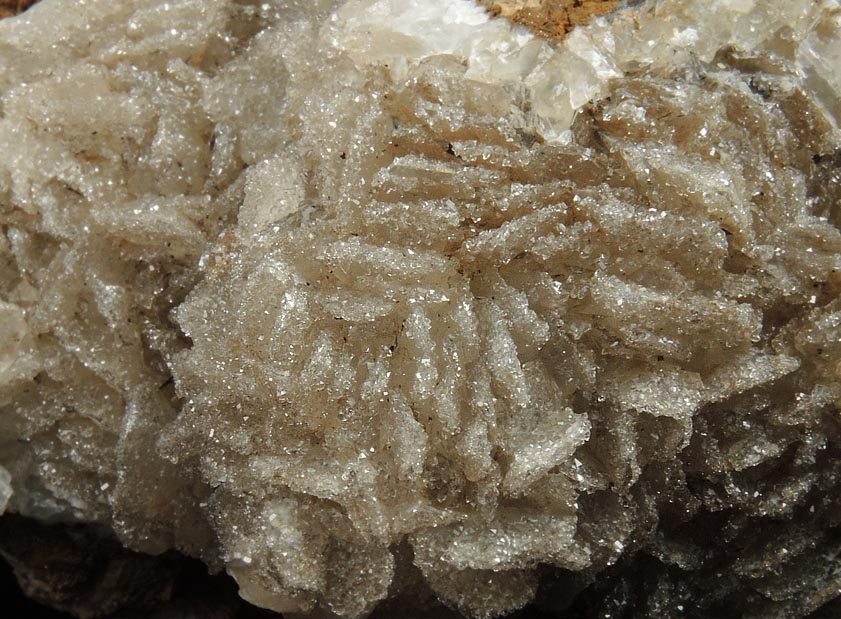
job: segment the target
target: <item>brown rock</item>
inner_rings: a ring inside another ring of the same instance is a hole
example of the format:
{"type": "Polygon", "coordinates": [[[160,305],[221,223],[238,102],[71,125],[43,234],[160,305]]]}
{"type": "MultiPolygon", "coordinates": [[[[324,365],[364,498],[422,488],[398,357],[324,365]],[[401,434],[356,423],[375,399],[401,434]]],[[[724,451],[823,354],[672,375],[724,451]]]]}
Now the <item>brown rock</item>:
{"type": "Polygon", "coordinates": [[[16,15],[24,11],[32,5],[36,3],[39,0],[0,0],[0,18],[4,18],[16,15]]]}
{"type": "Polygon", "coordinates": [[[525,26],[538,35],[551,40],[560,40],[576,26],[588,23],[595,16],[606,15],[623,4],[620,0],[481,0],[491,13],[525,26]]]}

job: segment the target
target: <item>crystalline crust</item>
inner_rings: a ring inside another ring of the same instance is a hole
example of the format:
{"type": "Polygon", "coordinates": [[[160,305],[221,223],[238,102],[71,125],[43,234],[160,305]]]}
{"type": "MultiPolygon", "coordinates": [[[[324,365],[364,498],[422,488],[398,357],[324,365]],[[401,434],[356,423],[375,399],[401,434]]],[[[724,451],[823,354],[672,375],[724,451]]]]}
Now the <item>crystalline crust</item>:
{"type": "MultiPolygon", "coordinates": [[[[62,0],[47,1],[0,27],[0,507],[45,520],[102,522],[130,547],[153,553],[176,547],[234,575],[246,600],[280,612],[364,617],[383,599],[429,589],[443,602],[473,616],[495,616],[529,603],[547,569],[592,579],[623,555],[639,549],[686,569],[707,559],[679,528],[711,513],[783,521],[823,497],[809,540],[830,525],[838,471],[826,464],[838,450],[841,391],[841,249],[839,190],[841,9],[836,1],[664,1],[631,8],[578,29],[555,47],[465,1],[374,0],[277,2],[93,0],[69,12],[62,0]]],[[[754,577],[771,564],[758,549],[732,564],[765,612],[803,612],[838,580],[832,571],[799,588],[754,577]]],[[[816,561],[817,542],[792,549],[791,570],[816,561]]]]}

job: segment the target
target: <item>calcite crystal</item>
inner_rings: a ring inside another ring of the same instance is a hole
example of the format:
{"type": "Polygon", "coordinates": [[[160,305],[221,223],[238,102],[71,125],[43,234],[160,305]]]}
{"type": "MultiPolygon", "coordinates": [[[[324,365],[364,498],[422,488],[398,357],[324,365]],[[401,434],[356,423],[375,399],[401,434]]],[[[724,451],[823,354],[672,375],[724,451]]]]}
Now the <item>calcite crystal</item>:
{"type": "Polygon", "coordinates": [[[98,522],[132,549],[157,554],[173,547],[234,575],[246,600],[283,613],[364,617],[385,599],[404,606],[428,593],[469,616],[496,616],[558,591],[624,579],[616,565],[652,557],[653,592],[638,616],[703,616],[737,598],[747,616],[803,617],[838,594],[838,558],[841,371],[841,5],[835,1],[665,0],[631,6],[551,44],[465,0],[232,1],[226,0],[90,0],[82,5],[48,0],[0,24],[0,507],[47,522],[98,522]]]}

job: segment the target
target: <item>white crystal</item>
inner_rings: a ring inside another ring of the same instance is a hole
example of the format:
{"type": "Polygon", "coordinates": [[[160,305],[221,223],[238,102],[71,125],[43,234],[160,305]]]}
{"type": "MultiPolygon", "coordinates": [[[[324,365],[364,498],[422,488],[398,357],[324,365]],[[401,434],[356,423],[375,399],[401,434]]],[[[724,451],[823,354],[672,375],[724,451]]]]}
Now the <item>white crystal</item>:
{"type": "Polygon", "coordinates": [[[527,604],[537,590],[540,563],[596,574],[629,548],[653,544],[650,519],[662,501],[686,501],[674,510],[741,510],[784,517],[806,500],[815,479],[784,479],[770,488],[749,485],[794,451],[807,463],[835,436],[829,411],[839,404],[841,221],[830,163],[841,143],[838,1],[667,0],[626,7],[551,44],[465,0],[172,1],[48,0],[0,28],[0,507],[37,518],[101,523],[134,548],[155,554],[175,547],[232,573],[248,601],[282,612],[364,617],[412,573],[447,604],[483,617],[527,604]],[[687,489],[688,474],[711,485],[727,480],[720,497],[687,489]]]}

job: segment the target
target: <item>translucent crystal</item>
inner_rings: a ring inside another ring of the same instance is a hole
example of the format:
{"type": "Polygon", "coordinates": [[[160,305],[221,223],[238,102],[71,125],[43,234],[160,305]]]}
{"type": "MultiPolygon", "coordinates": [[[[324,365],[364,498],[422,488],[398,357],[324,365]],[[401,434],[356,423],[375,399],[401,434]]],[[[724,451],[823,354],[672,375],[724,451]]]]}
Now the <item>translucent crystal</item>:
{"type": "MultiPolygon", "coordinates": [[[[29,12],[0,25],[0,506],[34,518],[104,524],[128,546],[154,554],[174,547],[231,573],[250,602],[282,612],[362,618],[387,598],[433,595],[464,613],[485,617],[516,609],[573,572],[581,584],[637,551],[679,566],[698,566],[713,556],[680,527],[703,518],[734,518],[718,526],[722,536],[751,533],[753,518],[782,522],[819,504],[818,516],[801,519],[813,540],[821,540],[833,519],[841,354],[841,236],[837,180],[839,143],[838,2],[667,1],[630,5],[551,44],[465,0],[182,1],[89,0],[70,11],[62,0],[45,0],[29,12]]],[[[794,579],[750,584],[770,609],[795,607],[811,594],[794,579]]],[[[758,551],[733,563],[733,577],[749,579],[768,554],[758,551]]],[[[803,546],[791,570],[814,559],[803,546]]]]}
{"type": "Polygon", "coordinates": [[[12,494],[11,481],[11,477],[6,469],[0,466],[0,516],[4,512],[12,494]]]}

